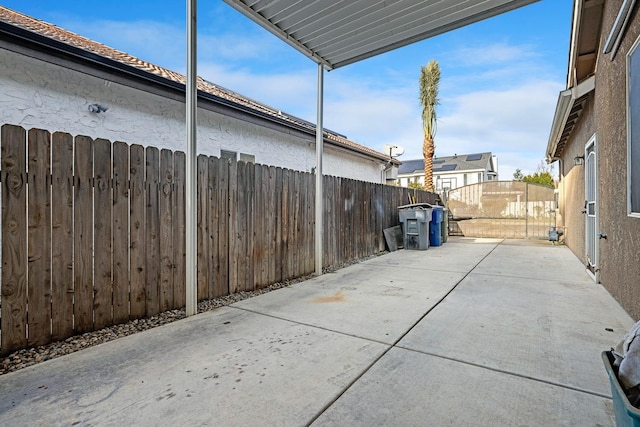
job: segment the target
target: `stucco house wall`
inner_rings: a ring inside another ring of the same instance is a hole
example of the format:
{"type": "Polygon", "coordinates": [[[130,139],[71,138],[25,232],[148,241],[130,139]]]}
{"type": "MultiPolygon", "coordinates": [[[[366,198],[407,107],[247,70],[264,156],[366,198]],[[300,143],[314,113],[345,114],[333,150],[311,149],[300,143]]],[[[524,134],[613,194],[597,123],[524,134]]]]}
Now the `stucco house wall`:
{"type": "MultiPolygon", "coordinates": [[[[635,5],[615,56],[602,52],[624,0],[610,0],[602,4],[602,18],[597,24],[592,21],[588,24],[574,22],[573,26],[590,38],[595,31],[598,35],[597,58],[592,67],[592,72],[595,76],[595,88],[589,95],[569,139],[559,155],[561,162],[561,175],[559,201],[559,224],[565,227],[565,242],[581,260],[586,261],[585,236],[585,218],[582,213],[585,201],[585,165],[574,165],[574,158],[585,154],[585,146],[595,133],[596,138],[597,178],[597,199],[598,219],[595,230],[604,237],[597,239],[598,251],[598,269],[595,276],[634,319],[640,319],[640,218],[628,216],[627,199],[627,56],[632,46],[640,36],[640,18],[639,5],[635,5]]],[[[575,0],[577,6],[584,0],[575,0]]],[[[569,73],[575,72],[570,68],[569,73]]]]}
{"type": "MultiPolygon", "coordinates": [[[[599,224],[600,230],[608,238],[599,240],[600,268],[600,281],[627,310],[636,319],[640,319],[640,218],[627,216],[627,144],[626,65],[627,54],[640,35],[640,15],[637,4],[620,45],[618,52],[612,61],[610,55],[600,54],[597,65],[595,106],[598,138],[598,163],[600,210],[599,224]]],[[[623,0],[605,1],[601,39],[602,45],[611,30],[623,0]]]]}
{"type": "MultiPolygon", "coordinates": [[[[185,150],[185,107],[183,102],[111,81],[0,48],[0,122],[20,125],[28,129],[35,127],[81,135],[175,150],[185,150]],[[98,114],[89,112],[88,106],[94,102],[108,107],[108,111],[98,114]]],[[[315,142],[313,138],[290,134],[231,117],[203,108],[198,109],[198,153],[220,157],[220,149],[255,155],[255,162],[309,172],[315,165],[315,142]]],[[[380,183],[384,182],[382,162],[373,160],[325,145],[324,174],[380,183]]]]}
{"type": "Polygon", "coordinates": [[[585,105],[584,111],[565,149],[561,170],[559,205],[560,216],[557,220],[557,224],[564,227],[564,242],[580,260],[586,263],[585,233],[585,217],[582,211],[585,209],[585,172],[584,165],[575,165],[573,158],[584,155],[585,145],[596,132],[595,125],[595,114],[593,106],[593,93],[585,105]]]}

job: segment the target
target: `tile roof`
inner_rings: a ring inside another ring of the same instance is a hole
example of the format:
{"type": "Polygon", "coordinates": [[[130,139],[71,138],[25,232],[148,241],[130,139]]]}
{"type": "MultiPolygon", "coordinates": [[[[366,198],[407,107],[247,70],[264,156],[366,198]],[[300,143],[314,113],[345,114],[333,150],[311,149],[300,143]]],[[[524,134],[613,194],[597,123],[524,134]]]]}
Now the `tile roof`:
{"type": "MultiPolygon", "coordinates": [[[[187,79],[184,75],[148,62],[133,56],[54,25],[12,10],[0,5],[0,20],[6,23],[34,33],[66,44],[137,69],[184,85],[187,79]]],[[[199,90],[272,117],[306,129],[315,132],[315,125],[299,118],[286,114],[279,110],[258,102],[198,77],[198,86],[199,90]]],[[[325,139],[338,146],[383,160],[389,160],[389,156],[350,140],[345,137],[325,129],[325,139]]]]}
{"type": "MultiPolygon", "coordinates": [[[[483,153],[478,153],[438,157],[433,157],[433,172],[451,172],[468,171],[473,170],[486,169],[492,156],[492,152],[485,152],[483,153]]],[[[405,161],[400,165],[398,173],[403,174],[423,173],[424,169],[424,159],[417,159],[405,161]]]]}

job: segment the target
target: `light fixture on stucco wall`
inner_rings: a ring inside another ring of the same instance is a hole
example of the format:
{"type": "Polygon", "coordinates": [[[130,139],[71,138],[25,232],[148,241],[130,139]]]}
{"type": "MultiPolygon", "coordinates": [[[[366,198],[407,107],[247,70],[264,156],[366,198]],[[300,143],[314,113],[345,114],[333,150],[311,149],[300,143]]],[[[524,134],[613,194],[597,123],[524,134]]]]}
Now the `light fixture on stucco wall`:
{"type": "Polygon", "coordinates": [[[88,106],[88,110],[93,113],[97,113],[106,112],[108,109],[109,108],[105,106],[100,104],[94,103],[95,104],[91,104],[88,106]]]}

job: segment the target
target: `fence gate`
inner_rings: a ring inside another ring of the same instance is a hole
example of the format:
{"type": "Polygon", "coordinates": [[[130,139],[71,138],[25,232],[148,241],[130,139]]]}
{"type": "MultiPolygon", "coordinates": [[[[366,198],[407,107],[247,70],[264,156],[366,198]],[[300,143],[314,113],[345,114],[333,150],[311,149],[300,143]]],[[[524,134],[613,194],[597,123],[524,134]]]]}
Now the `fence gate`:
{"type": "Polygon", "coordinates": [[[447,206],[450,211],[450,229],[461,235],[472,237],[483,237],[529,239],[547,239],[550,227],[555,225],[556,208],[555,193],[554,188],[518,181],[495,181],[469,185],[448,191],[447,206]]]}

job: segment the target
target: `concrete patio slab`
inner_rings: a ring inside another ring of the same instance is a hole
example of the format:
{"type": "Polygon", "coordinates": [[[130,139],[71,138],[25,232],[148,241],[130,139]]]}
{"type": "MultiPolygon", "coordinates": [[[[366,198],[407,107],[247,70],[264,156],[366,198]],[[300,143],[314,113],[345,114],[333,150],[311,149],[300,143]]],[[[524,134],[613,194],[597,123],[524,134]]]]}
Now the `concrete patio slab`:
{"type": "Polygon", "coordinates": [[[0,426],[37,425],[48,426],[91,425],[140,426],[185,425],[257,425],[265,422],[271,425],[303,425],[334,399],[388,347],[380,344],[230,308],[223,308],[104,344],[0,377],[0,426]]]}
{"type": "Polygon", "coordinates": [[[388,344],[392,344],[402,337],[424,314],[434,306],[464,277],[463,273],[443,271],[426,273],[422,270],[411,268],[394,268],[360,264],[267,294],[233,304],[234,307],[266,315],[388,344]]]}
{"type": "Polygon", "coordinates": [[[372,264],[384,266],[398,266],[424,269],[425,270],[430,270],[460,272],[467,273],[498,245],[503,240],[497,239],[451,238],[446,244],[436,247],[431,247],[425,251],[412,251],[403,250],[390,253],[382,257],[375,257],[364,262],[364,264],[372,264]]]}
{"type": "Polygon", "coordinates": [[[475,425],[482,426],[543,425],[613,425],[613,417],[608,379],[599,354],[619,341],[634,323],[604,288],[592,282],[579,262],[566,247],[554,247],[545,243],[453,238],[445,245],[425,251],[398,251],[257,297],[0,376],[0,425],[113,425],[172,426],[179,425],[254,426],[275,425],[475,425]]]}
{"type": "MultiPolygon", "coordinates": [[[[635,323],[601,285],[582,281],[582,275],[574,282],[472,273],[436,308],[401,341],[398,346],[534,378],[609,396],[610,390],[599,354],[614,345],[635,323]]],[[[539,270],[532,270],[528,274],[535,277],[539,270]]],[[[483,270],[483,263],[476,270],[483,270]]]]}
{"type": "Polygon", "coordinates": [[[542,426],[609,426],[614,424],[612,402],[608,399],[529,379],[407,350],[393,348],[369,371],[311,425],[316,426],[542,426]]]}
{"type": "Polygon", "coordinates": [[[553,246],[548,242],[532,241],[525,245],[519,240],[506,240],[497,247],[491,257],[485,260],[475,269],[473,273],[518,277],[530,277],[541,281],[548,280],[554,281],[565,280],[577,282],[593,283],[593,279],[585,272],[585,268],[567,247],[558,245],[553,246]]]}

